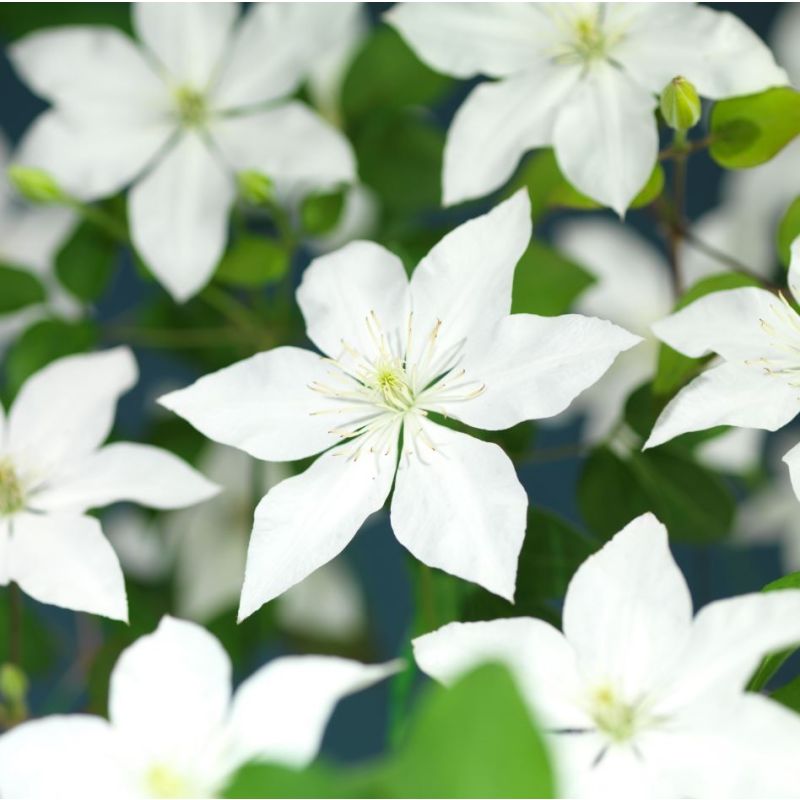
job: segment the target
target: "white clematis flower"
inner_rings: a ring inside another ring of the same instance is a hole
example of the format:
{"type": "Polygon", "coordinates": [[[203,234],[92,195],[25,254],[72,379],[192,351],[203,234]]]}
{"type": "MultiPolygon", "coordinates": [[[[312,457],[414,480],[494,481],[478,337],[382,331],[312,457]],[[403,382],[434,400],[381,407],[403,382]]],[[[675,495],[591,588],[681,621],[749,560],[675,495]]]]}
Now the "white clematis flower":
{"type": "MultiPolygon", "coordinates": [[[[605,375],[577,399],[571,408],[587,415],[582,434],[585,441],[595,444],[610,435],[621,417],[627,397],[639,386],[654,377],[659,343],[650,330],[651,325],[666,316],[672,308],[672,291],[667,262],[655,247],[620,223],[601,218],[570,220],[560,225],[555,234],[556,245],[595,276],[596,281],[581,294],[574,305],[578,312],[608,319],[643,338],[641,345],[621,355],[605,375]]],[[[696,453],[701,462],[713,468],[735,473],[747,472],[758,463],[764,439],[763,432],[741,429],[733,429],[698,446],[696,453]]],[[[629,437],[621,436],[614,443],[623,448],[629,437]]]]}
{"type": "Polygon", "coordinates": [[[0,406],[0,586],[15,581],[23,591],[41,602],[124,620],[128,618],[124,579],[116,556],[98,521],[84,512],[125,499],[160,509],[181,507],[202,501],[217,493],[217,487],[171,453],[149,445],[121,442],[101,446],[112,428],[116,401],[136,382],[137,370],[133,356],[125,347],[97,353],[64,357],[43,368],[23,385],[7,416],[0,406]]]}
{"type": "Polygon", "coordinates": [[[553,145],[561,170],[576,188],[622,214],[645,184],[655,164],[658,150],[658,132],[654,113],[659,92],[678,74],[692,82],[702,96],[714,99],[755,92],[788,82],[784,71],[777,66],[769,50],[748,27],[733,15],[686,3],[591,4],[587,3],[404,3],[388,11],[387,20],[398,29],[423,60],[436,70],[462,78],[484,75],[498,80],[477,86],[456,114],[447,138],[443,179],[445,205],[487,194],[505,184],[526,150],[553,145]]]}
{"type": "Polygon", "coordinates": [[[397,670],[397,664],[367,665],[337,657],[305,656],[276,658],[247,679],[231,694],[231,662],[217,639],[196,624],[165,617],[155,632],[139,639],[122,653],[111,674],[108,721],[91,715],[60,715],[27,722],[0,737],[0,790],[5,798],[122,798],[217,797],[238,768],[248,761],[261,760],[302,768],[316,756],[329,718],[339,699],[375,684],[397,670]]]}
{"type": "Polygon", "coordinates": [[[796,797],[794,766],[800,741],[800,717],[772,700],[745,692],[746,683],[764,655],[800,642],[800,592],[791,590],[741,596],[710,603],[693,617],[689,588],[670,554],[666,528],[650,513],[633,520],[596,554],[581,565],[569,584],[564,607],[563,633],[537,618],[515,618],[473,623],[453,623],[413,641],[415,657],[422,671],[446,683],[485,660],[507,663],[553,747],[563,796],[626,798],[669,797],[796,797]]]}
{"type": "Polygon", "coordinates": [[[606,321],[574,315],[552,318],[510,313],[514,268],[531,239],[530,204],[526,193],[520,192],[490,213],[466,223],[447,235],[418,266],[410,282],[399,258],[376,244],[358,241],[311,263],[296,294],[310,338],[327,357],[293,347],[277,348],[218,371],[160,400],[210,438],[238,447],[263,460],[286,461],[323,453],[306,472],[282,482],[268,493],[256,510],[240,607],[242,619],[341,552],[367,517],[382,507],[395,480],[390,520],[398,540],[420,560],[509,598],[513,597],[517,560],[524,534],[527,499],[511,462],[499,447],[443,426],[429,417],[435,412],[475,427],[498,431],[525,420],[555,415],[604,373],[619,353],[635,345],[640,339],[606,321]]]}
{"type": "Polygon", "coordinates": [[[100,27],[71,27],[33,33],[11,47],[10,56],[17,70],[36,93],[53,103],[53,107],[37,119],[21,145],[20,162],[48,170],[72,195],[89,200],[109,195],[134,182],[128,203],[132,241],[166,289],[180,302],[192,297],[208,282],[226,244],[229,211],[236,195],[235,171],[258,170],[280,184],[326,187],[353,179],[355,170],[351,149],[343,136],[302,103],[288,98],[304,79],[314,58],[337,40],[341,21],[346,18],[340,4],[257,4],[239,21],[239,3],[138,3],[133,5],[133,21],[141,47],[115,29],[100,27]]]}
{"type": "MultiPolygon", "coordinates": [[[[645,447],[654,447],[684,433],[725,425],[775,431],[790,422],[800,411],[800,316],[785,298],[755,286],[709,294],[652,326],[654,333],[672,348],[692,357],[715,353],[722,361],[708,369],[681,390],[669,403],[659,417],[645,447]]],[[[789,274],[789,286],[795,301],[800,295],[800,237],[792,244],[792,258],[789,274]]],[[[800,446],[795,446],[784,456],[795,491],[800,497],[800,446]]]]}

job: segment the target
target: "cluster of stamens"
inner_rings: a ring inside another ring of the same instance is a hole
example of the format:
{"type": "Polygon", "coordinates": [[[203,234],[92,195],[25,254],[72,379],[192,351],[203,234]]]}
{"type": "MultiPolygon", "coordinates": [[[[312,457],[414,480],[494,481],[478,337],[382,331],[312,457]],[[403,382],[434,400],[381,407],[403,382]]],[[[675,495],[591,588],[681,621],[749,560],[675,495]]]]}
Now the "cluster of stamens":
{"type": "Polygon", "coordinates": [[[206,121],[207,115],[207,109],[204,94],[188,86],[181,86],[174,90],[174,95],[178,116],[182,124],[186,127],[197,127],[201,125],[206,121]]]}
{"type": "Polygon", "coordinates": [[[25,504],[24,488],[11,462],[5,459],[0,459],[0,518],[12,515],[23,509],[25,504]]]}
{"type": "Polygon", "coordinates": [[[623,701],[611,687],[605,685],[598,688],[592,693],[590,705],[590,713],[598,729],[615,742],[623,742],[631,739],[637,730],[640,714],[636,705],[623,701]]]}
{"type": "Polygon", "coordinates": [[[570,16],[556,17],[556,21],[562,28],[562,37],[554,52],[554,58],[561,63],[588,65],[595,61],[608,58],[610,52],[624,37],[623,30],[610,30],[605,23],[605,8],[600,4],[593,13],[584,14],[575,18],[570,16]]]}
{"type": "Polygon", "coordinates": [[[778,295],[781,302],[771,304],[773,315],[771,319],[759,319],[760,328],[772,339],[771,345],[772,355],[755,359],[749,359],[745,363],[752,366],[759,366],[768,374],[788,377],[790,386],[800,386],[800,317],[782,293],[778,295]],[[784,357],[778,356],[780,352],[786,353],[784,357]]]}
{"type": "Polygon", "coordinates": [[[405,445],[419,453],[421,444],[435,451],[435,445],[419,423],[430,412],[445,412],[443,405],[470,400],[485,391],[484,385],[465,378],[465,370],[457,368],[462,356],[462,343],[444,349],[439,344],[441,321],[436,321],[427,335],[420,353],[411,358],[414,342],[413,314],[409,314],[405,340],[384,330],[375,312],[371,311],[365,319],[371,345],[369,353],[360,352],[348,342],[342,341],[342,355],[337,359],[328,359],[330,380],[326,383],[314,382],[308,387],[331,402],[311,413],[348,416],[347,424],[331,428],[331,433],[344,440],[355,440],[355,447],[347,453],[350,458],[356,459],[365,448],[372,453],[388,453],[403,428],[405,445]]]}

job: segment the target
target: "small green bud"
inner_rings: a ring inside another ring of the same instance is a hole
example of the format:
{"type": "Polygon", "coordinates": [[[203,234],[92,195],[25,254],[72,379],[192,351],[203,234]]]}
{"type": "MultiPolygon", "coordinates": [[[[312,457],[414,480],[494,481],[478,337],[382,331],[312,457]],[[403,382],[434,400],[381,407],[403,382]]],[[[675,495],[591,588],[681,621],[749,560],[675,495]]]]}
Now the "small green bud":
{"type": "Polygon", "coordinates": [[[692,83],[680,76],[676,76],[662,91],[660,99],[660,109],[665,122],[673,129],[679,131],[686,131],[695,126],[701,117],[701,101],[692,83]]]}
{"type": "Polygon", "coordinates": [[[8,705],[17,708],[24,708],[29,686],[27,677],[24,672],[17,666],[11,663],[5,663],[0,666],[0,692],[7,702],[8,705]]]}
{"type": "Polygon", "coordinates": [[[14,165],[8,168],[8,175],[9,179],[19,193],[31,202],[43,204],[56,203],[62,203],[69,199],[51,175],[45,171],[34,167],[28,167],[20,165],[14,165]]]}
{"type": "Polygon", "coordinates": [[[271,202],[274,198],[274,185],[270,178],[263,174],[253,170],[249,170],[238,173],[237,178],[239,193],[246,202],[252,205],[263,205],[271,202]]]}
{"type": "Polygon", "coordinates": [[[335,191],[310,195],[303,200],[300,210],[301,223],[304,231],[313,236],[319,236],[331,232],[337,225],[341,217],[344,205],[344,190],[340,189],[335,191]]]}

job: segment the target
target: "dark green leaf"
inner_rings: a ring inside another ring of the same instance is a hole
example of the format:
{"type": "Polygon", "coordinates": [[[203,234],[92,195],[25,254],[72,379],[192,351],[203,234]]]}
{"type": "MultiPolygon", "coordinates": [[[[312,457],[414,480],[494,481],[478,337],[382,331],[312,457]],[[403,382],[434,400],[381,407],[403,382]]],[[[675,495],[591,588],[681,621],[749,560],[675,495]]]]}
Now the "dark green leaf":
{"type": "Polygon", "coordinates": [[[56,256],[56,273],[62,285],[80,300],[91,302],[100,298],[107,286],[114,269],[117,246],[115,242],[93,224],[86,222],[78,226],[56,256]]]}
{"type": "Polygon", "coordinates": [[[789,87],[776,87],[761,93],[719,101],[713,107],[710,118],[710,125],[712,140],[710,151],[712,158],[725,169],[737,169],[753,167],[770,160],[800,132],[800,93],[789,87]]]}
{"type": "Polygon", "coordinates": [[[332,231],[338,225],[344,206],[344,190],[308,195],[303,201],[300,209],[301,223],[304,231],[313,236],[323,235],[332,231]]]}
{"type": "Polygon", "coordinates": [[[788,267],[790,262],[791,254],[790,249],[792,242],[800,236],[800,196],[793,201],[784,214],[780,222],[777,234],[777,248],[780,259],[784,266],[788,267]]]}
{"type": "Polygon", "coordinates": [[[289,255],[285,247],[272,239],[251,235],[242,235],[224,255],[215,274],[215,280],[230,285],[244,287],[257,287],[276,283],[285,276],[289,265],[289,255]]]}
{"type": "Polygon", "coordinates": [[[512,313],[527,313],[551,316],[562,314],[568,310],[576,297],[594,282],[594,278],[579,265],[548,246],[534,239],[518,263],[514,276],[512,313]]]}
{"type": "Polygon", "coordinates": [[[7,314],[44,301],[46,297],[45,289],[37,277],[29,271],[5,265],[0,265],[0,314],[7,314]]]}
{"type": "Polygon", "coordinates": [[[800,675],[785,685],[774,691],[771,695],[772,699],[780,703],[790,709],[796,712],[800,712],[800,675]]]}
{"type": "Polygon", "coordinates": [[[5,38],[14,39],[41,28],[71,25],[111,25],[130,32],[131,28],[128,4],[103,2],[91,3],[78,2],[70,3],[59,2],[53,3],[21,4],[17,2],[0,2],[0,34],[5,38]]]}

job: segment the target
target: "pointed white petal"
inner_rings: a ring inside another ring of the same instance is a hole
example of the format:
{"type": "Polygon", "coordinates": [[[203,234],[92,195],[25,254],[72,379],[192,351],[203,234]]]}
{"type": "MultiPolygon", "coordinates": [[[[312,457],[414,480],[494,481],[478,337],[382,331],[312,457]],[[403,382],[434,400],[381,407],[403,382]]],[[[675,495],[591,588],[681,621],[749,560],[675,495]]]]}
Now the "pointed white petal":
{"type": "Polygon", "coordinates": [[[800,499],[800,443],[789,450],[784,456],[782,460],[788,466],[792,487],[796,496],[800,499]]]}
{"type": "Polygon", "coordinates": [[[688,587],[670,552],[666,528],[649,512],[633,520],[596,554],[591,556],[580,566],[569,584],[564,606],[564,634],[576,652],[582,673],[592,680],[611,680],[629,697],[652,688],[685,645],[691,631],[692,605],[688,587]]]}
{"type": "Polygon", "coordinates": [[[228,713],[231,694],[231,666],[229,658],[217,639],[199,625],[165,616],[154,633],[141,637],[121,654],[111,674],[109,702],[109,717],[119,735],[133,752],[151,755],[156,763],[165,763],[176,769],[185,764],[194,765],[205,744],[222,730],[228,713]]]}
{"type": "Polygon", "coordinates": [[[139,796],[139,787],[126,771],[125,754],[118,745],[111,727],[105,720],[98,717],[78,714],[68,716],[56,715],[24,723],[5,733],[0,739],[0,790],[4,797],[25,798],[59,797],[68,800],[102,800],[112,797],[125,800],[139,796]]]}
{"type": "Polygon", "coordinates": [[[129,216],[133,243],[157,278],[177,301],[182,302],[196,294],[209,280],[224,250],[227,237],[228,215],[235,193],[233,179],[223,168],[205,143],[195,134],[187,132],[146,177],[136,184],[129,196],[129,216]]]}
{"type": "Polygon", "coordinates": [[[351,146],[342,133],[300,101],[291,101],[266,110],[241,115],[217,118],[211,125],[211,134],[231,167],[236,171],[257,170],[277,182],[281,190],[289,192],[294,188],[304,191],[314,188],[327,188],[343,182],[353,181],[356,176],[355,160],[351,146]]]}
{"type": "Polygon", "coordinates": [[[767,374],[757,367],[731,362],[706,370],[678,393],[662,411],[644,448],[654,447],[684,433],[712,428],[721,425],[729,425],[774,431],[786,425],[800,410],[800,398],[796,389],[778,376],[767,374]]]}
{"type": "Polygon", "coordinates": [[[320,55],[336,45],[346,34],[348,15],[342,12],[340,3],[299,3],[259,3],[251,6],[235,35],[220,75],[213,88],[212,100],[217,108],[229,109],[258,104],[284,97],[292,93],[308,74],[311,65],[320,55]]]}
{"type": "Polygon", "coordinates": [[[444,156],[443,177],[443,203],[450,205],[487,194],[503,185],[513,173],[522,155],[530,149],[550,144],[558,109],[581,76],[579,68],[553,64],[549,61],[544,61],[522,74],[496,82],[484,82],[473,90],[456,113],[448,133],[444,156]]]}
{"type": "Polygon", "coordinates": [[[326,399],[309,387],[313,382],[327,383],[327,366],[319,355],[294,347],[281,347],[251,357],[203,377],[187,388],[169,393],[158,400],[160,404],[180,415],[207,437],[244,450],[257,458],[273,461],[296,460],[319,452],[340,441],[330,430],[334,426],[348,421],[340,415],[315,413],[327,408],[326,399]]]}
{"type": "Polygon", "coordinates": [[[770,30],[769,41],[779,63],[786,68],[792,84],[796,87],[800,82],[800,53],[795,45],[800,34],[800,8],[794,4],[788,4],[782,7],[770,30]]]}
{"type": "Polygon", "coordinates": [[[153,508],[164,509],[180,508],[207,500],[219,492],[219,488],[186,463],[168,451],[147,444],[115,442],[79,460],[51,479],[48,485],[31,497],[30,508],[47,511],[68,511],[81,513],[91,508],[99,508],[120,501],[133,502],[153,508]]]}
{"type": "Polygon", "coordinates": [[[540,59],[542,41],[540,28],[548,22],[533,4],[491,3],[399,3],[383,17],[402,34],[421,59],[440,72],[466,78],[479,74],[502,76],[525,70],[540,59]]]}
{"type": "Polygon", "coordinates": [[[659,3],[642,6],[632,29],[613,50],[612,56],[639,82],[655,93],[660,93],[670,80],[677,76],[683,76],[693,83],[700,95],[714,99],[759,92],[770,87],[787,83],[786,73],[776,63],[770,50],[744,22],[731,13],[717,11],[697,4],[659,3]]]}
{"type": "Polygon", "coordinates": [[[6,586],[11,579],[10,570],[10,561],[11,557],[10,542],[10,522],[7,518],[0,520],[0,586],[6,586]]]}
{"type": "Polygon", "coordinates": [[[512,462],[498,446],[426,421],[407,420],[404,435],[404,452],[399,465],[391,510],[391,523],[396,537],[414,556],[424,563],[480,585],[492,592],[510,600],[514,597],[518,557],[525,533],[527,496],[516,475],[512,462]],[[419,435],[414,432],[417,424],[423,429],[419,435]]]}
{"type": "Polygon", "coordinates": [[[744,287],[714,293],[704,296],[682,309],[652,325],[652,329],[656,336],[674,349],[692,357],[698,357],[714,351],[729,360],[741,360],[761,358],[775,351],[776,340],[762,327],[761,320],[768,324],[777,322],[776,312],[783,314],[784,307],[779,298],[770,292],[754,287],[744,287]]]}
{"type": "Polygon", "coordinates": [[[596,382],[608,369],[620,353],[638,344],[642,339],[606,321],[578,315],[547,317],[525,314],[515,314],[504,319],[497,325],[487,350],[465,361],[464,366],[470,378],[485,385],[485,391],[477,397],[466,401],[442,404],[446,412],[474,427],[492,430],[510,427],[522,421],[554,416],[564,410],[578,394],[596,382]]]}
{"type": "Polygon", "coordinates": [[[29,378],[20,390],[9,414],[7,434],[9,451],[23,473],[30,473],[34,480],[41,481],[64,463],[75,460],[97,448],[107,436],[112,426],[118,398],[135,384],[137,377],[137,367],[131,351],[124,346],[97,353],[69,356],[53,362],[29,378]]]}
{"type": "Polygon", "coordinates": [[[531,232],[530,201],[526,190],[521,190],[486,214],[468,221],[446,235],[419,264],[413,273],[410,286],[413,316],[413,343],[412,363],[427,346],[428,338],[437,322],[441,321],[436,344],[437,351],[444,352],[468,339],[468,344],[481,343],[490,336],[496,323],[510,313],[513,278],[516,265],[529,244],[531,232]]]}
{"type": "Polygon", "coordinates": [[[127,602],[123,576],[116,554],[102,532],[99,522],[91,517],[62,514],[48,514],[44,515],[23,513],[15,516],[12,522],[12,538],[9,550],[10,576],[28,594],[43,603],[100,615],[127,622],[127,602]]]}
{"type": "Polygon", "coordinates": [[[581,684],[573,650],[560,632],[541,620],[529,618],[511,618],[469,623],[455,622],[413,640],[414,656],[420,670],[446,684],[452,683],[469,670],[488,662],[500,662],[510,669],[523,695],[530,704],[540,723],[547,728],[585,728],[589,721],[574,699],[580,696],[581,684]]]}
{"type": "Polygon", "coordinates": [[[788,285],[793,296],[797,301],[800,297],[800,235],[791,243],[790,253],[791,255],[788,276],[788,285]]]}
{"type": "Polygon", "coordinates": [[[372,355],[377,348],[373,332],[376,320],[389,342],[404,342],[408,325],[408,279],[402,263],[398,257],[378,244],[364,241],[350,242],[335,252],[314,259],[304,272],[301,284],[297,291],[297,300],[306,322],[307,335],[319,349],[336,359],[343,354],[343,342],[365,355],[372,355]]]}
{"type": "Polygon", "coordinates": [[[744,475],[758,468],[766,437],[766,432],[759,430],[754,430],[743,428],[734,428],[701,444],[694,451],[699,462],[713,469],[729,473],[744,475]]]}
{"type": "Polygon", "coordinates": [[[564,174],[575,187],[589,196],[610,207],[622,216],[632,200],[645,184],[656,162],[658,150],[658,133],[654,114],[656,100],[652,93],[642,88],[623,72],[604,62],[598,62],[567,97],[554,126],[554,143],[557,160],[564,174]]]}
{"type": "Polygon", "coordinates": [[[66,208],[39,206],[33,206],[8,216],[8,225],[4,218],[0,223],[0,246],[4,263],[28,267],[46,279],[50,277],[50,272],[55,256],[77,223],[76,213],[66,208]]]}
{"type": "Polygon", "coordinates": [[[302,768],[316,756],[328,721],[336,705],[343,697],[367,688],[398,671],[400,666],[396,661],[386,664],[368,665],[337,657],[315,656],[291,656],[275,659],[255,673],[240,686],[235,695],[230,718],[230,728],[235,756],[242,762],[255,758],[302,768]]]}
{"type": "Polygon", "coordinates": [[[395,469],[397,429],[387,441],[376,443],[376,452],[370,452],[368,443],[356,458],[348,455],[360,446],[358,440],[322,454],[303,474],[286,479],[270,490],[256,509],[239,610],[240,621],[338,555],[351,540],[368,516],[382,507],[390,490],[395,469]]]}
{"type": "Polygon", "coordinates": [[[220,62],[231,35],[233,26],[238,16],[238,4],[229,2],[209,3],[137,3],[132,6],[132,12],[134,27],[140,39],[166,71],[174,84],[188,86],[197,91],[204,90],[220,62]]]}

